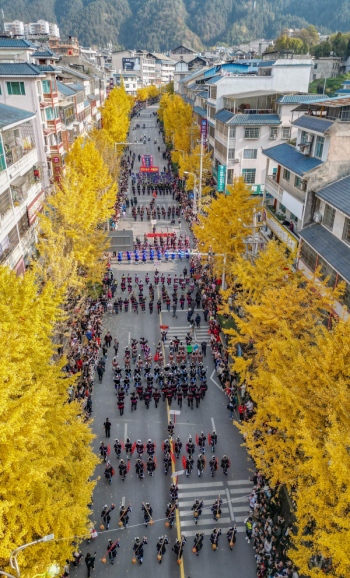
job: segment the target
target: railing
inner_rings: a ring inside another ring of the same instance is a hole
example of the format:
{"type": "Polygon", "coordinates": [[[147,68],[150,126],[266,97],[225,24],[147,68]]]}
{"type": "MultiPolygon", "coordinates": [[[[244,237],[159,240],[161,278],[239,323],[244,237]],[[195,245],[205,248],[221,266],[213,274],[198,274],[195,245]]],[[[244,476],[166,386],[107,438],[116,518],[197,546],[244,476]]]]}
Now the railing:
{"type": "Polygon", "coordinates": [[[266,178],[265,182],[267,191],[268,192],[273,196],[280,201],[282,201],[282,190],[278,183],[276,181],[276,176],[274,175],[267,175],[266,178]]]}
{"type": "Polygon", "coordinates": [[[59,130],[61,127],[61,119],[59,118],[55,119],[45,121],[47,122],[47,124],[48,128],[55,129],[55,130],[59,130]]]}
{"type": "Polygon", "coordinates": [[[289,229],[279,221],[267,207],[264,207],[265,216],[264,220],[269,228],[282,242],[286,244],[289,249],[293,252],[296,252],[299,242],[299,238],[289,229]]]}

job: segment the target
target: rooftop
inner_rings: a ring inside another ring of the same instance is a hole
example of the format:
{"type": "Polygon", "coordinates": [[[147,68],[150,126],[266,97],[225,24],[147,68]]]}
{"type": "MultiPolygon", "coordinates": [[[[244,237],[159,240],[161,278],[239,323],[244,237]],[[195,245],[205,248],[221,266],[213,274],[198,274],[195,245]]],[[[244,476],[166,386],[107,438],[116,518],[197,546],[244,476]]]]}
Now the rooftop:
{"type": "Polygon", "coordinates": [[[235,114],[229,121],[227,124],[232,125],[240,125],[245,126],[250,125],[259,126],[268,125],[266,126],[276,125],[280,125],[281,121],[280,116],[276,114],[235,114]]]}
{"type": "Polygon", "coordinates": [[[75,95],[75,91],[72,89],[66,84],[57,81],[57,88],[60,93],[66,96],[73,96],[75,95]]]}
{"type": "Polygon", "coordinates": [[[83,91],[84,91],[84,87],[82,85],[75,83],[67,83],[66,87],[67,86],[72,89],[72,90],[76,92],[83,91]]]}
{"type": "Polygon", "coordinates": [[[32,53],[32,56],[38,58],[48,58],[59,59],[59,56],[58,56],[47,47],[45,47],[41,46],[38,50],[32,53]]]}
{"type": "Polygon", "coordinates": [[[14,63],[0,63],[0,76],[40,76],[44,74],[39,67],[33,64],[26,62],[18,62],[14,63]]]}
{"type": "Polygon", "coordinates": [[[214,119],[224,123],[228,122],[233,116],[234,118],[234,113],[231,112],[225,109],[223,109],[215,114],[214,119]]]}
{"type": "Polygon", "coordinates": [[[30,112],[17,108],[0,103],[0,129],[3,129],[19,122],[28,120],[35,117],[35,113],[30,112]]]}
{"type": "Polygon", "coordinates": [[[321,165],[322,161],[313,157],[307,156],[299,152],[292,146],[286,143],[285,143],[262,150],[264,155],[290,170],[297,175],[302,176],[321,165]]]}
{"type": "Polygon", "coordinates": [[[328,185],[324,188],[316,192],[316,196],[321,199],[325,201],[336,209],[349,216],[350,216],[350,176],[348,176],[332,183],[328,185]]]}
{"type": "Polygon", "coordinates": [[[348,282],[350,282],[350,247],[336,237],[324,227],[319,224],[313,224],[300,231],[300,237],[314,249],[336,272],[348,282]]]}
{"type": "Polygon", "coordinates": [[[280,97],[276,102],[282,104],[296,104],[303,103],[318,102],[321,100],[328,100],[328,96],[324,95],[323,96],[312,94],[293,94],[289,95],[285,95],[280,97]]]}
{"type": "Polygon", "coordinates": [[[193,111],[201,116],[206,118],[207,114],[207,110],[199,106],[195,106],[193,110],[195,110],[193,111]]]}
{"type": "Polygon", "coordinates": [[[0,38],[0,48],[5,49],[19,48],[26,49],[37,49],[36,45],[29,41],[30,40],[11,38],[0,38]]]}
{"type": "MultiPolygon", "coordinates": [[[[350,96],[347,97],[343,96],[336,96],[338,97],[333,97],[328,99],[326,103],[327,108],[328,107],[333,107],[331,108],[337,107],[350,106],[350,96]]],[[[321,106],[325,106],[325,102],[319,99],[312,104],[315,104],[321,106]]]]}
{"type": "Polygon", "coordinates": [[[325,119],[306,114],[307,115],[303,115],[296,120],[291,123],[296,127],[303,128],[324,134],[334,124],[334,120],[325,120],[325,119]]]}

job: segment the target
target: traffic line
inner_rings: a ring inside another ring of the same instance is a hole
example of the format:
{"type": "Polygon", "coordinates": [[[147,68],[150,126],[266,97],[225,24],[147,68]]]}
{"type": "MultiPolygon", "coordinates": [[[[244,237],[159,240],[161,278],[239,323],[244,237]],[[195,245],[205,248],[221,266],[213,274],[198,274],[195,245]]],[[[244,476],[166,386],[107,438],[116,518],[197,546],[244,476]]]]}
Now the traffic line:
{"type": "Polygon", "coordinates": [[[124,426],[124,444],[127,438],[127,421],[124,426]]]}
{"type": "MultiPolygon", "coordinates": [[[[183,512],[180,512],[180,518],[184,517],[185,516],[190,516],[195,520],[194,516],[193,515],[193,510],[192,512],[191,509],[183,512]]],[[[229,514],[229,508],[222,507],[221,510],[223,515],[224,514],[229,514]]],[[[210,511],[208,509],[207,512],[211,514],[211,518],[212,520],[212,515],[210,511]]],[[[204,514],[204,512],[201,516],[201,520],[204,514]]],[[[192,501],[191,504],[193,505],[192,501]]],[[[221,520],[221,518],[218,519],[221,520]]],[[[179,505],[180,507],[180,502],[179,505]]]]}
{"type": "MultiPolygon", "coordinates": [[[[185,492],[179,493],[179,498],[196,498],[198,495],[199,490],[196,491],[198,492],[185,492]]],[[[220,492],[220,488],[216,489],[218,490],[204,491],[199,493],[202,497],[207,496],[216,496],[217,498],[218,492],[219,490],[220,492]]]]}
{"type": "MultiPolygon", "coordinates": [[[[206,536],[210,536],[214,527],[216,527],[218,524],[213,520],[212,528],[211,529],[205,528],[201,529],[201,533],[202,533],[206,536]]],[[[182,533],[183,536],[188,537],[195,537],[198,532],[198,530],[184,530],[182,533]]],[[[237,533],[244,533],[245,531],[245,527],[243,526],[241,527],[237,527],[237,533]]]]}
{"type": "MultiPolygon", "coordinates": [[[[216,522],[213,518],[209,519],[199,519],[196,525],[197,526],[211,525],[212,526],[218,526],[222,524],[230,524],[230,517],[225,517],[227,518],[219,518],[216,522]]],[[[181,527],[186,527],[195,525],[193,520],[191,521],[185,521],[181,522],[181,527]]]]}
{"type": "Polygon", "coordinates": [[[250,495],[250,488],[237,488],[235,489],[231,489],[229,490],[230,494],[240,494],[245,493],[247,495],[248,492],[250,495]]]}
{"type": "Polygon", "coordinates": [[[216,487],[221,486],[221,487],[225,484],[222,482],[199,482],[201,483],[197,483],[191,484],[193,483],[185,484],[179,484],[178,487],[179,489],[183,489],[190,488],[188,489],[196,488],[199,490],[200,488],[205,486],[208,487],[216,487]]]}
{"type": "Polygon", "coordinates": [[[229,490],[226,487],[226,493],[228,506],[229,506],[231,521],[234,522],[235,520],[235,518],[232,505],[230,498],[229,490]]]}
{"type": "Polygon", "coordinates": [[[215,422],[214,423],[214,418],[211,418],[211,422],[213,431],[217,432],[216,431],[215,422]]]}
{"type": "Polygon", "coordinates": [[[213,375],[215,374],[215,369],[214,369],[210,377],[210,380],[221,390],[219,391],[223,391],[223,390],[220,384],[217,383],[215,379],[213,379],[213,375]]]}
{"type": "Polygon", "coordinates": [[[253,488],[253,484],[251,480],[236,480],[234,481],[229,481],[226,483],[230,486],[241,485],[251,485],[253,488]]]}

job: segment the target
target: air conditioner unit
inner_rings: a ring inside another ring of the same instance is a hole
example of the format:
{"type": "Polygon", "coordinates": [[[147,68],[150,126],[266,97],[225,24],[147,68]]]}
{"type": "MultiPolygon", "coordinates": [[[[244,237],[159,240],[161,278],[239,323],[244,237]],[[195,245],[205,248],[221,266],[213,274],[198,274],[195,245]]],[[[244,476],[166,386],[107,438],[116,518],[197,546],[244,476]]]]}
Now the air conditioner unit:
{"type": "Polygon", "coordinates": [[[240,161],[240,159],[239,158],[235,158],[234,160],[233,158],[233,163],[239,163],[240,161]]]}
{"type": "Polygon", "coordinates": [[[322,219],[322,214],[320,212],[316,211],[315,213],[314,211],[313,217],[313,221],[316,223],[321,223],[322,219]]]}
{"type": "Polygon", "coordinates": [[[270,135],[270,140],[274,140],[277,139],[277,135],[270,135]]]}

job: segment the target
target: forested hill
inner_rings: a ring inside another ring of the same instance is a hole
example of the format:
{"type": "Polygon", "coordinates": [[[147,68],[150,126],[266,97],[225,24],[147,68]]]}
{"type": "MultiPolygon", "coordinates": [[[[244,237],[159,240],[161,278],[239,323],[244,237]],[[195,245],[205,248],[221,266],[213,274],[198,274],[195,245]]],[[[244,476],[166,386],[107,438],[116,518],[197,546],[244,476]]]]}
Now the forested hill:
{"type": "Polygon", "coordinates": [[[82,45],[104,45],[108,42],[129,48],[140,47],[155,51],[164,51],[181,43],[192,44],[193,49],[225,42],[231,45],[255,38],[274,38],[280,33],[283,27],[302,27],[313,23],[321,32],[350,31],[350,0],[344,0],[3,0],[2,5],[6,21],[17,19],[25,21],[35,21],[40,18],[58,23],[61,29],[61,35],[71,34],[77,35],[82,45]]]}

